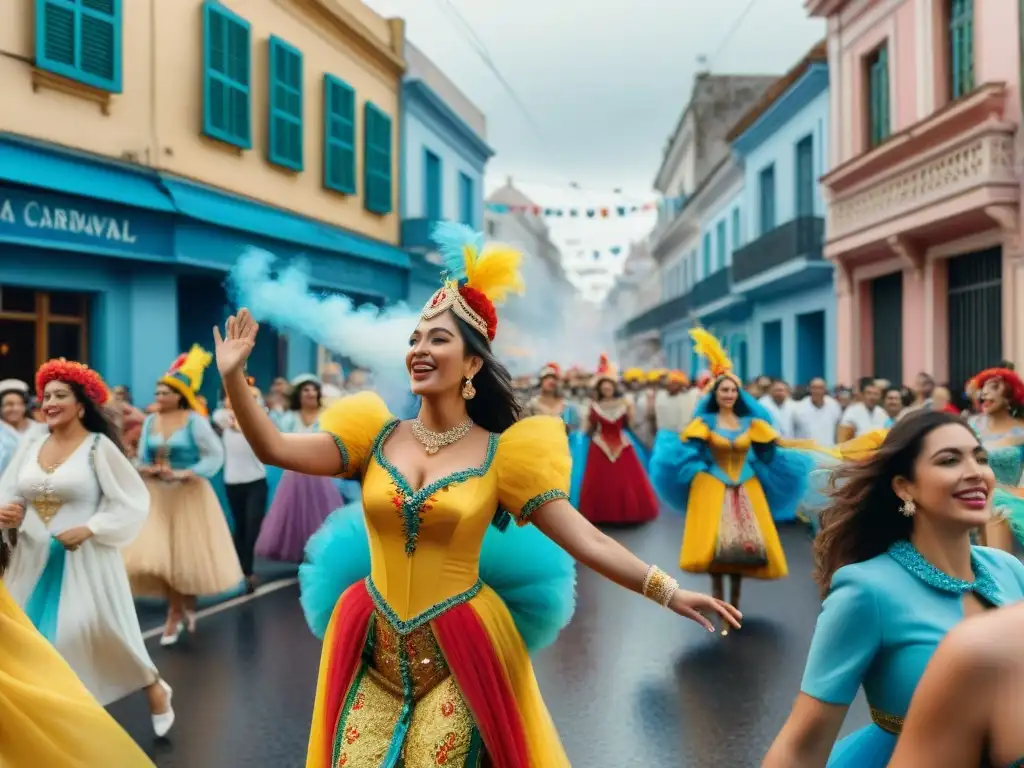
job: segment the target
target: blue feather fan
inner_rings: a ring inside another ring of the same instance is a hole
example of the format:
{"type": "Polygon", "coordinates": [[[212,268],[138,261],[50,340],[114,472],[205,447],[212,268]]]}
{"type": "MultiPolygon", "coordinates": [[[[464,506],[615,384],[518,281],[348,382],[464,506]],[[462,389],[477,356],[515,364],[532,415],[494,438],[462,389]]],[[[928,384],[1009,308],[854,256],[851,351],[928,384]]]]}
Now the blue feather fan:
{"type": "Polygon", "coordinates": [[[467,246],[471,247],[478,253],[483,249],[483,236],[472,228],[464,224],[450,221],[439,221],[435,224],[431,237],[441,254],[448,277],[454,280],[464,280],[467,276],[466,272],[464,251],[467,246]]]}

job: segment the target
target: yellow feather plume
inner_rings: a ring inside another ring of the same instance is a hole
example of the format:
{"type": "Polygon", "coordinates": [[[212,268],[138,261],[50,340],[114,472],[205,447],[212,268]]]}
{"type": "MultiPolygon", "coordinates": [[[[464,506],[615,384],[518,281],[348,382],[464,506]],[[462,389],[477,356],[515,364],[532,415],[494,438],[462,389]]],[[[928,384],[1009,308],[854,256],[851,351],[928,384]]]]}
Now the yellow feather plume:
{"type": "Polygon", "coordinates": [[[467,285],[484,294],[491,302],[498,304],[504,301],[510,293],[522,294],[526,288],[519,268],[523,257],[521,253],[510,246],[499,243],[487,243],[478,255],[473,248],[464,248],[467,285]]]}
{"type": "Polygon", "coordinates": [[[707,359],[710,372],[714,378],[730,373],[732,369],[732,362],[718,340],[711,334],[702,328],[692,328],[689,333],[694,343],[694,351],[707,359]]]}
{"type": "Polygon", "coordinates": [[[205,369],[209,366],[213,359],[213,355],[197,344],[194,344],[187,355],[186,358],[176,371],[189,378],[193,390],[198,391],[202,386],[203,376],[205,369]]]}

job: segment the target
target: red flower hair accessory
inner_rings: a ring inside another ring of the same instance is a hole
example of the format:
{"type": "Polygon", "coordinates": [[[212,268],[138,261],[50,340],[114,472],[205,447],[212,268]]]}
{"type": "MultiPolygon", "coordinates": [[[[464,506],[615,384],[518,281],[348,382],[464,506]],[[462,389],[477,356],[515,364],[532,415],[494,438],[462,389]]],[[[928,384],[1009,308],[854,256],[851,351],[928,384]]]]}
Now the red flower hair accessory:
{"type": "Polygon", "coordinates": [[[973,383],[980,392],[986,383],[993,380],[1001,380],[1005,386],[1008,400],[1016,406],[1024,406],[1024,382],[1016,372],[1005,368],[991,368],[983,371],[976,375],[969,383],[973,383]]]}
{"type": "Polygon", "coordinates": [[[41,400],[46,385],[53,381],[58,381],[75,384],[81,387],[87,397],[95,404],[100,407],[106,405],[110,398],[110,391],[100,375],[85,364],[60,358],[51,360],[43,364],[36,373],[36,397],[41,400]]]}

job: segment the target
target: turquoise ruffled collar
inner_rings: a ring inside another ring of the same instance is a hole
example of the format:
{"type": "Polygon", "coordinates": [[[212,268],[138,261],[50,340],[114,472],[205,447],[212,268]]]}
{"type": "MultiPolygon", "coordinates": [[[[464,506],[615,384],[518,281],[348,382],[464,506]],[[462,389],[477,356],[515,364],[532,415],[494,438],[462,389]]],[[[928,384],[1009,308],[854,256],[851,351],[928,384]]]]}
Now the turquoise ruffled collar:
{"type": "Polygon", "coordinates": [[[888,553],[895,561],[920,580],[937,590],[957,595],[973,592],[994,606],[1002,605],[1003,599],[1000,589],[988,569],[977,556],[972,548],[971,561],[975,576],[975,582],[970,582],[950,576],[929,563],[908,540],[901,540],[890,546],[888,553]]]}

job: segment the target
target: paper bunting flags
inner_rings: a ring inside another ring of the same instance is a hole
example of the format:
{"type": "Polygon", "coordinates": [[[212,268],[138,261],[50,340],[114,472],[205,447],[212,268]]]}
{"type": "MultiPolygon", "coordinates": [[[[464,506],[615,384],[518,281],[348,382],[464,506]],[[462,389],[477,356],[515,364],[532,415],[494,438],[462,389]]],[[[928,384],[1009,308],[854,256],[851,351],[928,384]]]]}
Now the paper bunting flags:
{"type": "Polygon", "coordinates": [[[484,204],[488,211],[499,214],[514,214],[519,213],[548,218],[575,218],[598,219],[619,218],[643,212],[657,210],[658,204],[654,202],[632,205],[584,208],[552,208],[539,206],[519,205],[510,205],[488,202],[484,204]]]}

